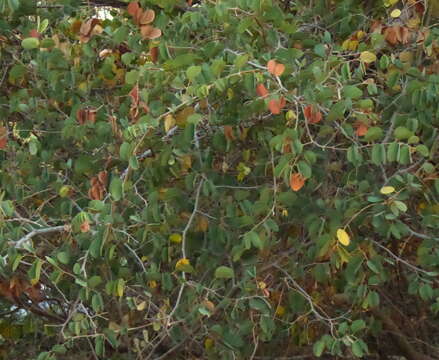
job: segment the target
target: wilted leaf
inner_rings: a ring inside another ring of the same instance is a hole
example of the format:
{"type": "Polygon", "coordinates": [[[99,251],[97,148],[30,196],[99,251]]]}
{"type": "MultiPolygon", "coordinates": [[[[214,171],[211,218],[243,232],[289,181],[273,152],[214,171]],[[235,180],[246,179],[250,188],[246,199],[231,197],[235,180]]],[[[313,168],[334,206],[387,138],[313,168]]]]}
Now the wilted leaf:
{"type": "Polygon", "coordinates": [[[161,36],[161,30],[150,25],[145,25],[141,27],[141,34],[143,39],[151,39],[149,40],[155,39],[161,36]]]}

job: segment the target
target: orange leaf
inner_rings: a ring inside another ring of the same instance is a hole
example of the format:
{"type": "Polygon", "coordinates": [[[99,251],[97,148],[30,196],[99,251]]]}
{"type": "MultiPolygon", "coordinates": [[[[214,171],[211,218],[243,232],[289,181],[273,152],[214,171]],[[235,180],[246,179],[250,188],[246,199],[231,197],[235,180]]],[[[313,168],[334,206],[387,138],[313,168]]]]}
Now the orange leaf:
{"type": "Polygon", "coordinates": [[[261,97],[266,97],[268,94],[269,93],[265,86],[263,84],[259,83],[256,87],[256,93],[261,97]]]}
{"type": "Polygon", "coordinates": [[[227,139],[231,141],[235,140],[235,137],[233,133],[233,129],[232,126],[227,125],[225,126],[224,127],[224,134],[227,139]]]}
{"type": "Polygon", "coordinates": [[[283,64],[279,63],[272,59],[273,60],[269,60],[267,64],[267,68],[270,73],[276,76],[280,76],[285,71],[285,67],[283,64]]]}
{"type": "Polygon", "coordinates": [[[312,105],[308,105],[303,109],[304,115],[307,121],[312,124],[319,123],[322,119],[322,113],[318,110],[316,110],[312,105]]]}
{"type": "Polygon", "coordinates": [[[137,11],[140,7],[138,2],[130,2],[127,7],[127,11],[129,15],[134,16],[136,15],[137,11]]]}
{"type": "Polygon", "coordinates": [[[305,178],[299,173],[295,173],[291,175],[290,180],[290,186],[293,191],[298,191],[304,186],[305,182],[305,178]]]}
{"type": "Polygon", "coordinates": [[[285,98],[281,97],[279,100],[273,99],[269,101],[268,106],[269,109],[271,113],[275,115],[280,114],[281,110],[285,105],[286,103],[285,98]]]}
{"type": "Polygon", "coordinates": [[[150,25],[145,25],[141,27],[141,32],[143,40],[144,39],[151,39],[149,40],[155,39],[161,36],[162,34],[161,30],[150,25]]]}
{"type": "Polygon", "coordinates": [[[359,123],[359,124],[356,130],[356,134],[359,136],[363,136],[367,133],[368,129],[367,125],[366,125],[363,123],[359,123]]]}

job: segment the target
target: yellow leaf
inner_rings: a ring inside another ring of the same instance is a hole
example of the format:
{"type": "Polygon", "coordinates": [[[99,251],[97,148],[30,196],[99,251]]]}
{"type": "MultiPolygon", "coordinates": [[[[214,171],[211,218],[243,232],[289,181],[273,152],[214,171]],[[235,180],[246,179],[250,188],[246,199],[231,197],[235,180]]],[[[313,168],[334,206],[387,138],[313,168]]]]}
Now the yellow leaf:
{"type": "Polygon", "coordinates": [[[214,345],[214,343],[213,339],[209,338],[206,338],[204,342],[204,346],[206,350],[207,350],[211,349],[214,345]]]}
{"type": "Polygon", "coordinates": [[[155,280],[151,280],[149,281],[148,282],[148,287],[149,287],[153,289],[157,287],[158,285],[156,281],[155,280]]]}
{"type": "Polygon", "coordinates": [[[376,61],[377,58],[375,54],[369,51],[363,51],[360,55],[360,60],[365,63],[371,63],[375,61],[376,61]]]}
{"type": "Polygon", "coordinates": [[[340,229],[337,230],[337,236],[338,240],[342,245],[347,246],[350,244],[350,238],[348,234],[345,230],[340,228],[340,229]]]}
{"type": "Polygon", "coordinates": [[[391,12],[390,16],[393,18],[398,18],[401,14],[401,10],[397,9],[395,9],[391,12]]]}
{"type": "Polygon", "coordinates": [[[175,126],[176,122],[175,118],[171,115],[170,114],[165,117],[164,126],[166,134],[167,133],[175,126]]]}
{"type": "Polygon", "coordinates": [[[182,239],[182,236],[181,235],[177,233],[174,233],[169,236],[169,238],[170,242],[175,243],[181,243],[182,239]]]}
{"type": "Polygon", "coordinates": [[[185,258],[180,258],[182,259],[178,260],[175,266],[175,269],[178,271],[184,271],[190,264],[190,263],[189,259],[185,258]]]}
{"type": "Polygon", "coordinates": [[[143,311],[146,307],[146,301],[143,301],[137,305],[136,308],[139,311],[143,311]]]}
{"type": "Polygon", "coordinates": [[[117,295],[120,297],[122,297],[124,293],[125,283],[124,279],[119,279],[117,283],[117,295]]]}
{"type": "Polygon", "coordinates": [[[282,317],[284,314],[285,316],[286,311],[285,307],[281,305],[277,306],[275,313],[277,316],[282,317]]]}
{"type": "Polygon", "coordinates": [[[395,190],[395,188],[391,186],[385,186],[380,189],[380,193],[386,195],[393,193],[395,190]]]}

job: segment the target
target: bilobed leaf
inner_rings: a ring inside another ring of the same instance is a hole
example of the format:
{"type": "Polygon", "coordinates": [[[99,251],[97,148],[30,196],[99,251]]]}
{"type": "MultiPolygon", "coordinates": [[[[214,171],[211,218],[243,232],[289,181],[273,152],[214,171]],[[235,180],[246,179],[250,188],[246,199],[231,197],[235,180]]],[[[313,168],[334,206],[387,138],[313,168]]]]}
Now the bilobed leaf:
{"type": "Polygon", "coordinates": [[[377,58],[375,54],[369,51],[363,51],[360,55],[360,60],[363,62],[368,64],[373,62],[376,61],[377,58]]]}
{"type": "Polygon", "coordinates": [[[234,272],[232,268],[225,266],[219,266],[215,271],[215,278],[229,279],[234,277],[234,272]]]}

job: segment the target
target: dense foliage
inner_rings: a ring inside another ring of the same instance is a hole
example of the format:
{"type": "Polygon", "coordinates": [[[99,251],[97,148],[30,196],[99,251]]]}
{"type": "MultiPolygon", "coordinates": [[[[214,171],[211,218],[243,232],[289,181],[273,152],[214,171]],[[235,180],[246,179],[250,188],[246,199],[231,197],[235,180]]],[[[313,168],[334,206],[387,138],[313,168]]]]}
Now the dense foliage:
{"type": "Polygon", "coordinates": [[[106,9],[75,0],[0,0],[0,185],[0,277],[0,353],[4,358],[73,359],[274,359],[278,357],[379,358],[400,354],[409,359],[437,359],[439,348],[439,162],[439,29],[434,27],[434,3],[412,0],[340,1],[212,0],[195,1],[147,0],[128,4],[108,0],[106,9]]]}

